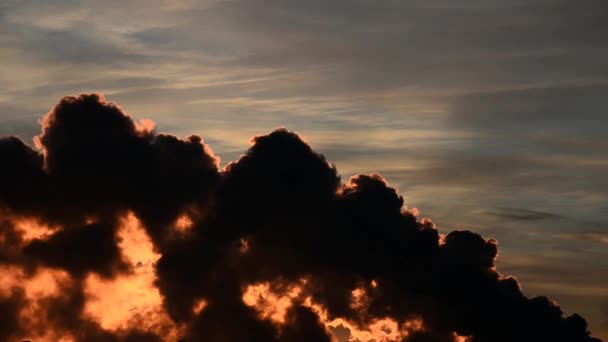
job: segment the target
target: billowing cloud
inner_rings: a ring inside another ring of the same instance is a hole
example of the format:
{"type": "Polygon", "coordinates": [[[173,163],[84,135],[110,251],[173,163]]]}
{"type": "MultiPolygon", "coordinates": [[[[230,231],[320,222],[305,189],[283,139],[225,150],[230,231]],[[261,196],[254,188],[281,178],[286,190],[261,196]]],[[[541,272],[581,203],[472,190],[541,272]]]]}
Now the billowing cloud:
{"type": "MultiPolygon", "coordinates": [[[[297,134],[284,128],[253,138],[249,151],[220,170],[219,160],[198,135],[183,139],[157,132],[151,120],[137,120],[99,94],[65,97],[42,119],[42,132],[36,139],[36,149],[13,136],[0,139],[0,206],[2,217],[0,236],[0,316],[2,320],[1,339],[30,338],[45,341],[156,341],[181,338],[191,341],[336,341],[338,337],[362,341],[493,341],[593,341],[584,319],[576,314],[565,316],[559,306],[546,297],[525,297],[516,278],[502,275],[497,269],[498,242],[464,229],[441,235],[430,219],[418,217],[418,210],[406,207],[404,198],[379,174],[356,175],[343,182],[336,168],[297,134]]],[[[536,211],[521,209],[517,213],[542,215],[536,211]]]]}

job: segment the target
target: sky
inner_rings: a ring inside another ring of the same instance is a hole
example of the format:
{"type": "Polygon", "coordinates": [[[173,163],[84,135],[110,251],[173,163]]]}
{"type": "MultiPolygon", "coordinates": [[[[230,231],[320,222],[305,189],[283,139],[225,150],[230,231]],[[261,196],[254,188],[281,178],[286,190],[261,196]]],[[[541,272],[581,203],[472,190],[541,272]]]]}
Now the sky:
{"type": "Polygon", "coordinates": [[[337,167],[343,181],[358,173],[380,173],[404,196],[407,206],[432,219],[440,233],[466,228],[499,241],[500,253],[496,263],[502,274],[517,276],[526,296],[545,295],[557,302],[567,314],[578,313],[586,318],[595,337],[608,339],[608,125],[608,3],[599,0],[475,1],[252,0],[166,1],[4,0],[0,5],[0,136],[17,135],[34,147],[32,138],[40,133],[39,121],[64,95],[99,92],[137,119],[153,119],[157,130],[181,137],[199,134],[226,166],[250,148],[250,138],[284,127],[296,132],[337,167]]]}

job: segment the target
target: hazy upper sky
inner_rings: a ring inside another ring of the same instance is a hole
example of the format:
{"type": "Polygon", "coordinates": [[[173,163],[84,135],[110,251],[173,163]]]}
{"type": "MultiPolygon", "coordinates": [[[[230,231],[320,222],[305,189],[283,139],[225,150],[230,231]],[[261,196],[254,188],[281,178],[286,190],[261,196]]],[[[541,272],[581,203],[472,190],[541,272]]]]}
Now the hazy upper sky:
{"type": "Polygon", "coordinates": [[[251,137],[282,125],[298,132],[338,167],[344,180],[356,173],[380,172],[406,196],[407,203],[433,219],[443,233],[463,227],[500,240],[499,269],[519,277],[526,295],[544,294],[556,300],[568,313],[577,312],[588,319],[594,336],[608,339],[608,132],[608,4],[605,0],[465,1],[296,0],[172,1],[140,0],[80,1],[76,0],[2,0],[0,8],[0,135],[17,134],[28,141],[40,131],[37,122],[63,95],[101,91],[135,117],[154,119],[159,130],[182,136],[199,133],[226,164],[247,149],[251,137]]]}

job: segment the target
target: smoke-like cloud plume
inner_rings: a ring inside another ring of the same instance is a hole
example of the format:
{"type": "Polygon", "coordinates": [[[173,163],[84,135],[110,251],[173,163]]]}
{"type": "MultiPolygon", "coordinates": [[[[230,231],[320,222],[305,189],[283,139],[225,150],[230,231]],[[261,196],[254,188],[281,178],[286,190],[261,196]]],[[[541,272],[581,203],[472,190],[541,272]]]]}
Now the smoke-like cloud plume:
{"type": "Polygon", "coordinates": [[[0,336],[0,340],[71,341],[158,341],[182,338],[188,341],[356,341],[464,341],[485,342],[538,341],[567,342],[600,341],[590,337],[585,320],[576,314],[565,318],[559,306],[545,297],[526,298],[515,278],[501,275],[495,266],[499,243],[469,231],[455,231],[443,236],[429,219],[417,217],[417,211],[406,208],[403,197],[379,174],[357,175],[343,183],[335,167],[296,134],[283,128],[253,139],[247,153],[220,170],[219,160],[198,135],[182,139],[156,132],[150,120],[137,121],[99,94],[63,98],[42,120],[42,132],[35,140],[35,149],[14,136],[0,139],[0,336]]]}

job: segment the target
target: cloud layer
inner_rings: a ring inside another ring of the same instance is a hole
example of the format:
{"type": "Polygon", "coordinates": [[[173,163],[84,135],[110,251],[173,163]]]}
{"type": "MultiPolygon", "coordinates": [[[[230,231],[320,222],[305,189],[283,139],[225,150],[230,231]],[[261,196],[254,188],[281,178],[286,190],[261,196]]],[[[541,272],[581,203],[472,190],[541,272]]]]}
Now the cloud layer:
{"type": "MultiPolygon", "coordinates": [[[[1,339],[32,337],[39,340],[116,341],[149,341],[183,337],[188,341],[330,341],[347,336],[364,341],[522,341],[600,341],[590,337],[585,320],[578,315],[564,316],[560,307],[546,297],[525,297],[516,278],[504,276],[497,271],[498,242],[464,229],[441,235],[433,223],[405,205],[403,197],[378,174],[360,174],[343,182],[335,167],[295,133],[282,128],[252,139],[248,152],[220,169],[219,159],[198,135],[182,139],[156,132],[150,120],[137,121],[99,94],[64,97],[43,119],[36,150],[14,136],[0,139],[0,208],[2,212],[0,243],[0,266],[9,277],[0,281],[0,316],[3,320],[1,339]],[[112,315],[124,315],[124,311],[107,311],[123,298],[137,299],[142,298],[121,321],[112,315]]],[[[493,216],[538,220],[560,218],[533,210],[504,208],[493,216]]]]}

